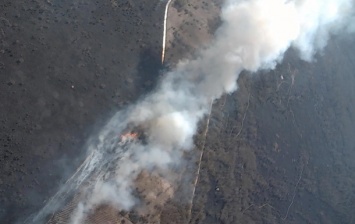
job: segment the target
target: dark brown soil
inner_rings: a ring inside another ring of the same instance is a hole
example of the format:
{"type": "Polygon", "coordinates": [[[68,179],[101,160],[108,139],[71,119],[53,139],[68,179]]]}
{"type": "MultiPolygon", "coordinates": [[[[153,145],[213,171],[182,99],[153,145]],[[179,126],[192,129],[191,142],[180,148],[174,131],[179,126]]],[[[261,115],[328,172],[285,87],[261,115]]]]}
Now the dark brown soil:
{"type": "Polygon", "coordinates": [[[355,197],[354,193],[355,179],[354,173],[355,143],[353,136],[355,129],[355,94],[354,90],[355,78],[353,74],[355,67],[355,49],[351,40],[343,38],[332,39],[323,55],[318,55],[313,63],[307,63],[298,59],[296,52],[288,51],[284,62],[273,71],[256,74],[243,74],[238,81],[240,88],[236,93],[225,96],[214,104],[202,165],[200,179],[195,196],[191,223],[351,223],[355,221],[354,210],[355,197]]]}

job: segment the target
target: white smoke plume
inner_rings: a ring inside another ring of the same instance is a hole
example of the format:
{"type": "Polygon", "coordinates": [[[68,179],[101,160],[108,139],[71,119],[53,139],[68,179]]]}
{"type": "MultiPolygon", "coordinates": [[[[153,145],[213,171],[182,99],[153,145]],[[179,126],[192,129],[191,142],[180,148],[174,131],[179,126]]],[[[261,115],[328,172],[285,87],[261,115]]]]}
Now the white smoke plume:
{"type": "Polygon", "coordinates": [[[299,50],[301,58],[310,61],[316,52],[324,48],[331,35],[343,31],[352,31],[351,22],[353,18],[353,1],[347,0],[227,0],[222,8],[221,17],[223,23],[216,33],[210,47],[201,50],[196,59],[181,61],[176,68],[165,75],[155,91],[124,111],[118,112],[103,129],[96,143],[91,145],[89,150],[94,156],[93,162],[82,169],[76,178],[77,182],[71,189],[76,189],[89,176],[96,176],[94,183],[85,199],[80,205],[72,219],[74,223],[82,223],[84,218],[83,213],[101,203],[108,203],[120,209],[130,210],[136,203],[137,199],[132,196],[134,180],[142,170],[151,171],[155,169],[164,170],[169,170],[170,166],[178,164],[184,151],[193,148],[193,138],[199,121],[204,117],[212,100],[219,98],[223,94],[237,90],[237,81],[239,73],[244,70],[254,72],[260,69],[273,69],[277,63],[281,62],[284,54],[288,48],[293,47],[299,50]],[[120,146],[116,140],[118,132],[127,130],[127,127],[140,127],[145,130],[146,139],[144,143],[137,141],[127,146],[120,146]]]}

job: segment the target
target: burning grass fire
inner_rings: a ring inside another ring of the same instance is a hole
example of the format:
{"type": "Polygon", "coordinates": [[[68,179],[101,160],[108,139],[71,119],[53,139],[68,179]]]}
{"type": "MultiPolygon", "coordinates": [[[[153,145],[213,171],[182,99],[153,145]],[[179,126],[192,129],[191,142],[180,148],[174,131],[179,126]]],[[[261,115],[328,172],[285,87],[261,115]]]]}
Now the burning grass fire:
{"type": "MultiPolygon", "coordinates": [[[[137,186],[135,182],[142,172],[157,173],[162,185],[168,186],[178,180],[172,173],[175,167],[182,166],[184,153],[193,148],[193,139],[199,122],[208,113],[211,101],[237,89],[237,80],[241,71],[246,70],[253,72],[263,69],[272,69],[281,60],[286,50],[292,46],[299,49],[303,58],[310,59],[316,51],[323,48],[333,28],[348,28],[345,20],[351,17],[352,2],[347,0],[315,0],[311,1],[259,0],[242,1],[226,0],[221,17],[223,23],[217,32],[214,41],[208,48],[201,50],[194,60],[186,60],[179,63],[176,68],[165,75],[155,91],[141,99],[136,103],[115,114],[95,137],[88,142],[88,153],[90,157],[64,186],[30,222],[34,224],[43,223],[47,215],[61,206],[61,201],[80,192],[80,199],[68,223],[77,224],[85,223],[87,214],[95,208],[103,204],[107,204],[119,210],[126,210],[136,209],[140,200],[134,193],[137,186]]],[[[150,198],[156,197],[153,191],[150,198]]],[[[165,187],[168,191],[173,188],[165,187]]]]}
{"type": "Polygon", "coordinates": [[[120,136],[120,142],[121,146],[123,144],[129,143],[127,142],[132,142],[138,139],[138,133],[130,132],[123,134],[120,136]]]}

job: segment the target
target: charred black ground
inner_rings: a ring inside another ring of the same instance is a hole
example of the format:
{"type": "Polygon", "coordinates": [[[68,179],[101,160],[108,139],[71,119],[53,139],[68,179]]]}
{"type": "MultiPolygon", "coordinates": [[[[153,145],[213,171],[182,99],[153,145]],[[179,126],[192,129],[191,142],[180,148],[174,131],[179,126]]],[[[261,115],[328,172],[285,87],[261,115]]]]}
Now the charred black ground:
{"type": "Polygon", "coordinates": [[[164,4],[154,1],[45,1],[36,0],[28,2],[16,1],[3,1],[0,5],[0,26],[1,30],[0,53],[0,112],[1,122],[0,137],[1,141],[0,160],[1,167],[0,178],[0,223],[11,223],[39,209],[44,203],[70,175],[83,158],[86,139],[108,119],[110,115],[154,87],[161,66],[160,61],[162,22],[164,4]]]}

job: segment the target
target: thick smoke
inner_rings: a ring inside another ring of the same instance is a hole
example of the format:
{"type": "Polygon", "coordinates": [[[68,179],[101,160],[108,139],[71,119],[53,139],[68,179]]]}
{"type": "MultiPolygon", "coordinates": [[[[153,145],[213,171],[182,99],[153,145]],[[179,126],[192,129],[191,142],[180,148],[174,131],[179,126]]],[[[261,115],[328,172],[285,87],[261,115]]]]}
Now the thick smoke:
{"type": "MultiPolygon", "coordinates": [[[[332,34],[342,31],[351,31],[353,27],[349,26],[350,22],[353,18],[353,2],[349,0],[251,0],[247,1],[239,0],[227,0],[224,5],[221,13],[222,25],[217,31],[210,47],[201,50],[196,59],[181,61],[174,70],[166,74],[155,91],[124,111],[117,113],[106,126],[101,133],[96,143],[91,145],[90,153],[95,155],[95,161],[85,167],[77,179],[82,181],[89,176],[95,176],[90,192],[80,204],[72,219],[72,223],[83,223],[84,213],[100,203],[108,203],[120,209],[130,210],[138,201],[132,194],[136,177],[144,170],[151,171],[159,169],[163,176],[174,165],[178,165],[184,151],[193,148],[193,138],[199,121],[204,117],[212,100],[219,98],[222,94],[231,92],[237,89],[236,81],[240,72],[244,70],[254,72],[260,69],[271,69],[281,61],[286,50],[291,47],[298,49],[302,58],[306,60],[311,60],[315,53],[323,48],[332,34]],[[136,142],[129,145],[124,149],[112,139],[117,138],[115,132],[127,130],[127,127],[140,127],[145,130],[146,139],[144,143],[136,142]],[[108,160],[107,153],[111,150],[114,156],[110,155],[108,160]]],[[[73,189],[77,188],[80,184],[76,184],[73,189]]]]}

